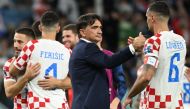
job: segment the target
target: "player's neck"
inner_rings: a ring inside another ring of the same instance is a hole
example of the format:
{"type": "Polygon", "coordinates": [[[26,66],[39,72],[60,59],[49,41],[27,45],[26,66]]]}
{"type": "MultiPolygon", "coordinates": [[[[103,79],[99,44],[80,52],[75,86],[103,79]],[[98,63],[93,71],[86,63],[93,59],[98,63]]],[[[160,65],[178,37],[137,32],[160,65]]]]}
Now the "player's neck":
{"type": "Polygon", "coordinates": [[[154,28],[154,34],[161,33],[159,32],[165,31],[169,31],[168,25],[166,24],[162,24],[158,25],[155,25],[154,28]]]}
{"type": "Polygon", "coordinates": [[[44,39],[55,40],[56,33],[52,32],[42,32],[42,38],[44,39]]]}

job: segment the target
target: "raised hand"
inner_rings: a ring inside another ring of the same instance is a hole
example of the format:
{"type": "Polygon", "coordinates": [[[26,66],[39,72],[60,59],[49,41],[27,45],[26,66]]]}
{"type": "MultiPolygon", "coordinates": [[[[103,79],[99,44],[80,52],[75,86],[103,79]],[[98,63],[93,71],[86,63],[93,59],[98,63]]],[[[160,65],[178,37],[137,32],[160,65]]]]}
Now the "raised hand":
{"type": "MultiPolygon", "coordinates": [[[[143,36],[141,32],[140,32],[138,37],[135,37],[132,43],[133,47],[134,47],[135,51],[139,52],[142,51],[142,50],[144,46],[144,42],[145,44],[146,38],[144,36],[144,34],[143,36]]],[[[131,38],[131,40],[132,40],[132,39],[131,38]]]]}
{"type": "Polygon", "coordinates": [[[39,63],[34,64],[32,65],[31,63],[27,65],[25,73],[23,76],[24,77],[28,79],[29,81],[33,79],[35,77],[40,73],[40,69],[41,67],[39,63]]]}
{"type": "Polygon", "coordinates": [[[56,88],[56,82],[57,82],[59,81],[55,78],[51,76],[45,76],[45,79],[41,80],[38,81],[38,85],[44,89],[45,90],[51,90],[55,88],[56,88]]]}

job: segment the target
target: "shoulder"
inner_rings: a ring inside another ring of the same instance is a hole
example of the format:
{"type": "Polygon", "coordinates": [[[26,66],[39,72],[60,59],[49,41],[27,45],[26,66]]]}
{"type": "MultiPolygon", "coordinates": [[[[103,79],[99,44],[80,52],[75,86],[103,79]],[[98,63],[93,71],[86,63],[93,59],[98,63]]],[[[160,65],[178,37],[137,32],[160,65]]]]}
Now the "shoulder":
{"type": "Polygon", "coordinates": [[[13,58],[8,59],[5,63],[3,67],[3,70],[7,72],[11,63],[14,61],[15,57],[11,57],[13,58]]]}
{"type": "Polygon", "coordinates": [[[33,50],[35,46],[35,44],[36,44],[40,41],[36,40],[32,40],[28,42],[23,48],[23,50],[24,52],[28,50],[29,49],[30,51],[34,51],[33,50]]]}
{"type": "Polygon", "coordinates": [[[143,50],[145,55],[148,54],[156,53],[156,55],[158,51],[159,51],[161,43],[160,36],[161,38],[161,34],[157,34],[147,39],[145,43],[144,48],[143,50]]]}
{"type": "Polygon", "coordinates": [[[161,44],[161,39],[160,41],[161,34],[157,34],[147,39],[145,43],[146,44],[159,45],[161,44]]]}

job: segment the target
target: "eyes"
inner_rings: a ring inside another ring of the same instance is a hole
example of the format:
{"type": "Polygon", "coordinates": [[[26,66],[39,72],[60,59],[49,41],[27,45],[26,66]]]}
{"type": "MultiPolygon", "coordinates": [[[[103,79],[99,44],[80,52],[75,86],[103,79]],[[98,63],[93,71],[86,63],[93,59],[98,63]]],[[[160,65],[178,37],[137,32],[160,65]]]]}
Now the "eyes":
{"type": "Polygon", "coordinates": [[[98,28],[102,30],[102,26],[92,26],[91,29],[98,29],[98,28]]]}
{"type": "Polygon", "coordinates": [[[20,43],[18,44],[25,43],[23,41],[19,40],[14,40],[14,43],[20,43]]]}
{"type": "Polygon", "coordinates": [[[64,39],[65,38],[70,38],[72,36],[68,35],[66,35],[61,37],[64,39]]]}

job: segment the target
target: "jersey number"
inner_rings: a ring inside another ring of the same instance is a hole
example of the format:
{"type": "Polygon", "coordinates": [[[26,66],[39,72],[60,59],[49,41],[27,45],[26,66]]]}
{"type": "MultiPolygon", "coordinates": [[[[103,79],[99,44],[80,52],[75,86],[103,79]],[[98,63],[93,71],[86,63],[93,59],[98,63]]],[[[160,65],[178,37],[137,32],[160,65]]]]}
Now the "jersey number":
{"type": "Polygon", "coordinates": [[[180,54],[178,53],[176,53],[171,57],[170,62],[170,67],[169,71],[168,82],[179,82],[179,71],[178,66],[174,64],[175,59],[177,59],[177,61],[180,61],[180,54]]]}
{"type": "Polygon", "coordinates": [[[53,77],[57,78],[57,63],[54,63],[50,65],[45,71],[45,76],[48,76],[51,70],[53,70],[53,77]]]}
{"type": "Polygon", "coordinates": [[[186,103],[190,103],[190,83],[184,83],[183,86],[184,90],[183,97],[183,102],[186,103]]]}

